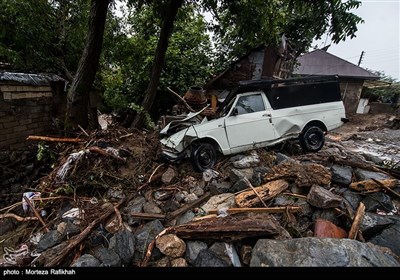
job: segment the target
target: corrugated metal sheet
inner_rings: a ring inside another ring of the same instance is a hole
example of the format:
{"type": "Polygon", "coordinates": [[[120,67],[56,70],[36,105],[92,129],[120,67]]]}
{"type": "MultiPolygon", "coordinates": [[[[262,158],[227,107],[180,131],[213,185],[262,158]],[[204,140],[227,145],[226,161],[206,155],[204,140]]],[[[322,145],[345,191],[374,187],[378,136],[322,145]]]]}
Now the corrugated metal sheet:
{"type": "Polygon", "coordinates": [[[51,82],[54,82],[61,81],[65,82],[65,80],[57,75],[53,74],[34,74],[22,73],[4,72],[0,72],[0,81],[12,81],[19,82],[24,84],[37,85],[47,85],[51,82]]]}
{"type": "Polygon", "coordinates": [[[329,53],[323,50],[318,49],[299,57],[296,62],[300,65],[292,73],[299,75],[337,75],[341,77],[347,77],[367,79],[378,79],[378,76],[362,68],[343,59],[329,53]]]}

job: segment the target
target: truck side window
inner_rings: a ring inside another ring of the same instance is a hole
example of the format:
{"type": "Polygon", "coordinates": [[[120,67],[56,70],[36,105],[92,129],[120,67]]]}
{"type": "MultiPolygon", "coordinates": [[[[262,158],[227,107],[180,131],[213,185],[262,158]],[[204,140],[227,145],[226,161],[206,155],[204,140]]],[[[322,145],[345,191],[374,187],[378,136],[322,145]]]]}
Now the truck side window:
{"type": "Polygon", "coordinates": [[[238,114],[244,114],[256,112],[265,110],[264,102],[262,98],[261,94],[255,94],[253,95],[241,96],[236,104],[236,107],[238,111],[238,114]]]}

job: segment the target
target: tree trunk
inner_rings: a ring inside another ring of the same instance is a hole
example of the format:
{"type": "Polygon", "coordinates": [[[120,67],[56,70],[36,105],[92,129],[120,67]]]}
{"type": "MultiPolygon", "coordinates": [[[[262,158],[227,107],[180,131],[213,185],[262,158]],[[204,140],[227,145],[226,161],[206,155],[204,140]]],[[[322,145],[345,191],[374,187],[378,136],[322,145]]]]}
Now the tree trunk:
{"type": "Polygon", "coordinates": [[[89,93],[95,78],[96,73],[99,65],[99,60],[101,52],[106,18],[108,7],[110,0],[92,0],[89,21],[89,26],[84,50],[81,58],[79,62],[78,69],[74,78],[67,97],[67,110],[65,123],[66,129],[73,129],[80,125],[84,128],[87,128],[88,124],[88,111],[89,93]]]}
{"type": "Polygon", "coordinates": [[[154,102],[161,74],[162,69],[165,59],[166,52],[168,47],[169,39],[172,32],[174,23],[178,10],[183,3],[184,0],[170,0],[168,4],[160,34],[157,46],[150,79],[148,86],[146,90],[144,99],[142,103],[143,111],[137,114],[130,128],[142,128],[143,124],[144,124],[145,112],[149,112],[154,102]]]}

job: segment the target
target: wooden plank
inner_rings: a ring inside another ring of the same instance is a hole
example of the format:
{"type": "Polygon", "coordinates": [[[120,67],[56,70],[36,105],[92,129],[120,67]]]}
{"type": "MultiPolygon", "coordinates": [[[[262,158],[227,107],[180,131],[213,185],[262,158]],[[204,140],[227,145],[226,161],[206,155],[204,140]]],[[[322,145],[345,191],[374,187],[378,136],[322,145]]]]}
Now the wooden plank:
{"type": "MultiPolygon", "coordinates": [[[[302,208],[301,207],[293,206],[289,206],[287,207],[280,207],[260,208],[230,208],[225,211],[229,214],[234,214],[247,212],[256,213],[284,213],[288,211],[289,212],[298,212],[302,210],[302,208]]],[[[219,214],[221,210],[215,209],[216,210],[211,210],[206,213],[210,214],[219,214]]]]}
{"type": "Polygon", "coordinates": [[[387,186],[379,181],[373,178],[371,178],[376,184],[377,182],[377,185],[385,189],[391,193],[392,194],[398,197],[399,198],[400,198],[400,194],[398,194],[398,193],[391,189],[389,188],[391,187],[387,186]]]}
{"type": "Polygon", "coordinates": [[[53,142],[62,142],[77,143],[85,141],[83,139],[75,138],[63,138],[51,137],[41,136],[37,136],[29,135],[26,140],[42,141],[53,142]]]}
{"type": "Polygon", "coordinates": [[[361,201],[357,209],[351,228],[349,232],[348,238],[353,239],[355,239],[357,236],[359,229],[361,223],[365,213],[365,206],[361,201]]]}
{"type": "Polygon", "coordinates": [[[287,181],[283,180],[275,180],[277,181],[272,181],[265,184],[261,186],[254,188],[258,194],[257,196],[253,189],[241,193],[236,195],[235,198],[236,204],[241,208],[249,208],[256,205],[260,204],[260,196],[264,202],[271,199],[288,188],[289,185],[287,181]]]}
{"type": "Polygon", "coordinates": [[[375,192],[381,190],[382,186],[382,185],[386,187],[384,188],[387,189],[393,188],[399,185],[398,180],[394,179],[387,179],[376,181],[375,179],[370,179],[372,180],[367,180],[354,182],[350,184],[350,188],[354,190],[363,192],[364,191],[375,192]]]}
{"type": "Polygon", "coordinates": [[[135,212],[131,212],[129,215],[134,218],[137,218],[147,220],[156,220],[156,219],[160,220],[164,220],[166,217],[166,215],[162,214],[145,213],[135,212]]]}
{"type": "Polygon", "coordinates": [[[3,98],[6,100],[26,99],[29,98],[39,98],[44,97],[48,98],[52,97],[52,92],[3,92],[3,98]]]}

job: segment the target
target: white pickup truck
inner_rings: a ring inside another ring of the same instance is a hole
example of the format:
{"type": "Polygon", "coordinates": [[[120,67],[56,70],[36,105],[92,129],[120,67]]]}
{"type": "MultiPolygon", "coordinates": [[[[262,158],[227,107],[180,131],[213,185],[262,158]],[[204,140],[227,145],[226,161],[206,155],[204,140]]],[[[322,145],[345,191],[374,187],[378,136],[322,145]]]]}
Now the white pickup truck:
{"type": "Polygon", "coordinates": [[[212,120],[202,119],[201,123],[198,118],[201,111],[193,114],[189,114],[187,118],[169,123],[160,133],[165,137],[161,140],[162,146],[162,156],[173,163],[185,158],[190,157],[195,170],[200,172],[213,167],[216,162],[218,152],[224,155],[228,155],[262,147],[271,146],[289,139],[297,138],[303,150],[314,152],[319,150],[323,147],[326,133],[331,130],[337,128],[347,121],[344,107],[341,97],[337,76],[328,77],[296,78],[281,80],[266,80],[241,82],[239,86],[230,91],[226,98],[219,108],[218,117],[212,120]]]}

